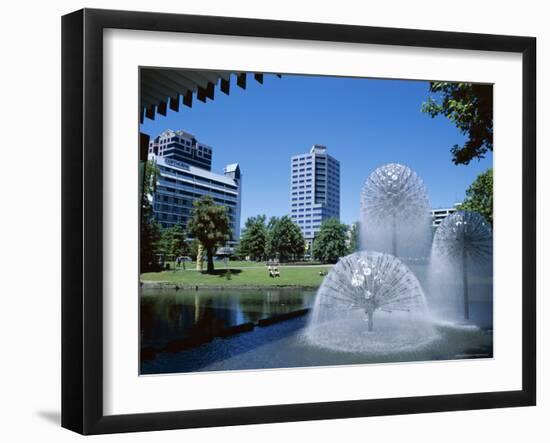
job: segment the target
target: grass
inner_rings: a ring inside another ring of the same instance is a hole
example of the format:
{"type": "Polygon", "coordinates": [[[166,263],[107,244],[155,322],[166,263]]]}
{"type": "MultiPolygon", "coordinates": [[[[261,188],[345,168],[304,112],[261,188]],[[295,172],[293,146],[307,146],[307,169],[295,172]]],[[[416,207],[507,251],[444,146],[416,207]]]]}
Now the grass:
{"type": "MultiPolygon", "coordinates": [[[[227,266],[230,268],[240,268],[257,267],[266,268],[266,262],[262,261],[258,262],[254,261],[237,260],[233,261],[229,261],[227,266]]],[[[226,269],[225,261],[221,260],[215,260],[214,263],[215,269],[226,269]]],[[[185,266],[187,270],[196,270],[196,261],[192,261],[190,262],[185,262],[185,266]]],[[[171,271],[175,268],[175,261],[166,261],[170,266],[171,271]]],[[[320,265],[320,262],[308,262],[306,266],[315,266],[320,265]]],[[[204,268],[206,268],[206,261],[204,261],[204,268]]],[[[287,265],[286,263],[281,265],[282,267],[287,265]]],[[[292,263],[288,263],[288,265],[292,265],[292,263]]],[[[304,263],[300,263],[301,266],[304,263]]]]}
{"type": "Polygon", "coordinates": [[[254,264],[257,266],[240,267],[230,266],[231,278],[227,278],[226,269],[222,262],[217,267],[214,274],[195,271],[193,267],[187,265],[187,270],[172,270],[153,273],[147,273],[141,274],[141,280],[145,282],[160,282],[174,284],[179,284],[183,286],[199,286],[203,287],[212,286],[264,287],[285,286],[318,287],[323,280],[324,276],[319,275],[319,271],[328,272],[328,266],[279,266],[280,277],[274,278],[269,277],[267,267],[262,264],[254,264]]]}

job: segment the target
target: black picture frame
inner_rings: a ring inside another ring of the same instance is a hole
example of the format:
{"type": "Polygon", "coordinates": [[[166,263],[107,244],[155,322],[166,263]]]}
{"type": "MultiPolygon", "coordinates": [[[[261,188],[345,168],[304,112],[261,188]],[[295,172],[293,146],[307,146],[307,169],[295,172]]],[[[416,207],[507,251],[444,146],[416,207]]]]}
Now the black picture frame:
{"type": "Polygon", "coordinates": [[[95,434],[310,420],[525,406],[536,404],[536,38],[525,37],[386,28],[158,13],[83,9],[62,17],[62,426],[83,434],[95,434]],[[280,405],[106,416],[103,412],[102,274],[103,254],[102,166],[103,107],[103,31],[108,28],[307,40],[506,52],[522,54],[523,75],[522,120],[523,243],[522,300],[522,390],[477,393],[280,405]]]}

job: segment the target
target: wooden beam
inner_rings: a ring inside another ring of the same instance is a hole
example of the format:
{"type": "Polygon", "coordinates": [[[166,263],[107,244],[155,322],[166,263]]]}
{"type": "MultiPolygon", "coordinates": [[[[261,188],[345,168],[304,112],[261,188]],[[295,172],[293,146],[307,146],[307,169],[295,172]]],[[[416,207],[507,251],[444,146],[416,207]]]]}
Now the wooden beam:
{"type": "Polygon", "coordinates": [[[193,95],[192,91],[187,91],[187,92],[183,97],[183,104],[189,107],[190,108],[192,107],[193,95]]]}
{"type": "MultiPolygon", "coordinates": [[[[180,111],[179,110],[179,94],[174,97],[170,97],[170,109],[176,112],[180,111]]],[[[189,90],[188,92],[190,92],[189,90]]]]}
{"type": "Polygon", "coordinates": [[[230,81],[227,79],[221,78],[220,90],[227,95],[229,95],[230,91],[230,81]]]}
{"type": "Polygon", "coordinates": [[[246,73],[242,73],[237,75],[237,85],[244,90],[245,88],[246,90],[246,73]]]}
{"type": "Polygon", "coordinates": [[[166,101],[163,101],[158,104],[157,111],[158,113],[164,116],[166,116],[167,112],[167,105],[166,101]]]}

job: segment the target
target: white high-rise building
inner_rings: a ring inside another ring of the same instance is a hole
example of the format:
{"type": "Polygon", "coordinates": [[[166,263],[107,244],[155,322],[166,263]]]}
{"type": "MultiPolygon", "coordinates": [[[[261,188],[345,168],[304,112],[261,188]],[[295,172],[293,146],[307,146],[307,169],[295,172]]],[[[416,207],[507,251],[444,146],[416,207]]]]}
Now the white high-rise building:
{"type": "Polygon", "coordinates": [[[328,154],[325,146],[313,145],[308,154],[295,155],[291,159],[291,168],[290,199],[292,220],[297,223],[310,247],[310,251],[315,235],[319,230],[323,220],[331,218],[339,219],[340,215],[340,165],[338,161],[328,154]]]}

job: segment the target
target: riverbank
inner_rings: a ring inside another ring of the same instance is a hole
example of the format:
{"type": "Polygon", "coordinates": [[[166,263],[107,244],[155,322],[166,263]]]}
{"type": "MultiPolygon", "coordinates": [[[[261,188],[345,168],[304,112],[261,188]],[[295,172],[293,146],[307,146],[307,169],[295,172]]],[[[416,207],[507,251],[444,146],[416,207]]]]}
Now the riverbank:
{"type": "Polygon", "coordinates": [[[264,289],[285,289],[292,288],[308,290],[314,290],[318,289],[319,285],[298,285],[294,284],[290,285],[283,284],[277,285],[278,284],[266,285],[242,284],[222,285],[224,284],[199,284],[177,283],[166,282],[146,281],[141,280],[140,284],[143,289],[150,290],[200,290],[198,289],[207,290],[234,289],[241,290],[264,289]]]}
{"type": "Polygon", "coordinates": [[[213,274],[209,274],[190,269],[186,270],[171,270],[159,272],[141,274],[140,279],[143,287],[160,289],[165,288],[184,289],[205,288],[261,288],[272,287],[277,288],[288,287],[309,288],[314,289],[319,287],[331,267],[330,265],[279,266],[280,277],[270,277],[266,266],[233,267],[216,269],[213,274]]]}

